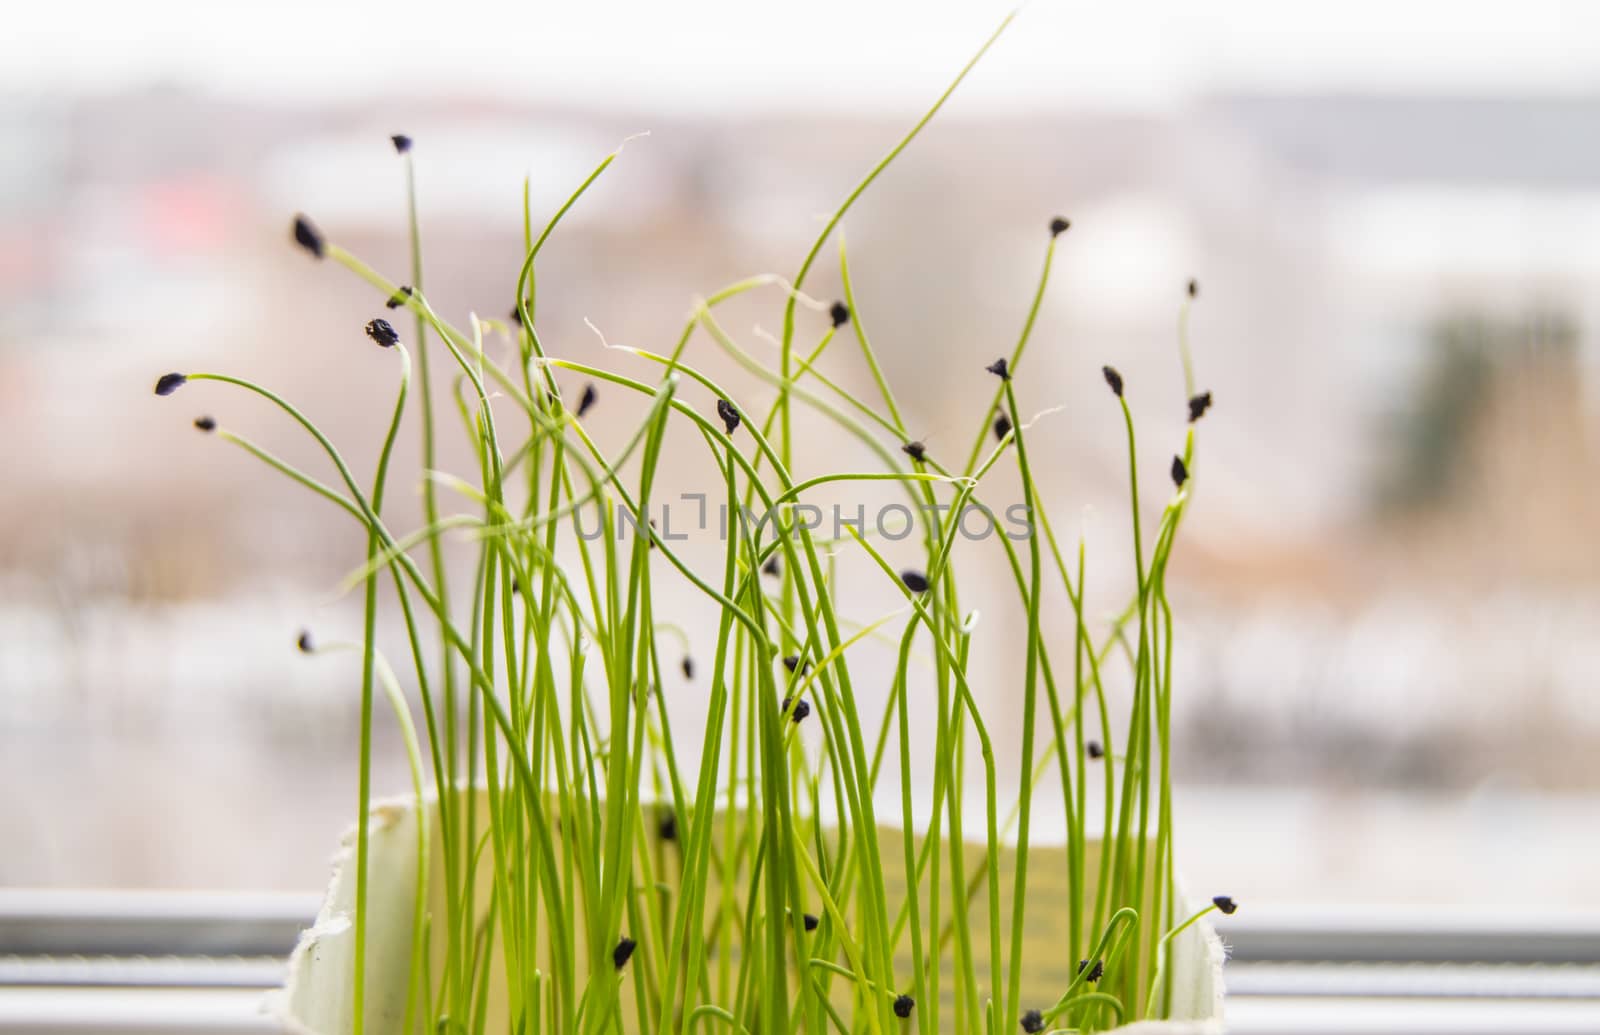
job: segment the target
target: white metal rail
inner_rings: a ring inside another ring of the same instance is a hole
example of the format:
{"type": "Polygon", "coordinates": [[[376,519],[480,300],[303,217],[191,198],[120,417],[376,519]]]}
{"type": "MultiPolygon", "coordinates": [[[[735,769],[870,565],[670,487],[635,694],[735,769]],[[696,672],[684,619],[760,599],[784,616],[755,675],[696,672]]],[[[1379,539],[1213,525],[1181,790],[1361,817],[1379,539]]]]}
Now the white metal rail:
{"type": "MultiPolygon", "coordinates": [[[[1218,923],[1231,955],[1228,972],[1230,1029],[1248,1035],[1287,1032],[1316,1035],[1349,1033],[1600,1032],[1600,916],[1441,909],[1255,907],[1218,923]]],[[[0,1033],[143,1035],[156,1032],[235,1034],[276,1031],[259,1010],[261,992],[282,980],[284,957],[317,906],[317,896],[0,890],[0,1033]]]]}

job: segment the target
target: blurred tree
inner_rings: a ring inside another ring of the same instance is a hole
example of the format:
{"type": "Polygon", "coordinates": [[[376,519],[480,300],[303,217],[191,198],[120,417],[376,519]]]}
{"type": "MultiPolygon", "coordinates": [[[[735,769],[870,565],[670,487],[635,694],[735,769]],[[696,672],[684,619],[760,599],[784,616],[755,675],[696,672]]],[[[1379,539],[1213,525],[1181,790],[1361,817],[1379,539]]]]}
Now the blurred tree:
{"type": "Polygon", "coordinates": [[[1563,313],[1539,308],[1521,319],[1508,320],[1479,313],[1455,313],[1441,317],[1430,328],[1417,384],[1406,405],[1383,421],[1380,471],[1375,497],[1382,511],[1409,512],[1449,504],[1467,487],[1480,427],[1489,417],[1495,397],[1509,387],[1572,361],[1578,337],[1577,326],[1563,313]]]}

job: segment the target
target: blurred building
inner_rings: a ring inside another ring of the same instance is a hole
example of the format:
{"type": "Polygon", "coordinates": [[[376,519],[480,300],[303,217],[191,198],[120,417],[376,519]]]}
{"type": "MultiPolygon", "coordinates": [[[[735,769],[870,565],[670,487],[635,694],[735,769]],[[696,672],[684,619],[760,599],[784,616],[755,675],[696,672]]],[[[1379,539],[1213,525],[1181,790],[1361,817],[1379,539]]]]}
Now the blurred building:
{"type": "MultiPolygon", "coordinates": [[[[1463,788],[1491,779],[1594,792],[1600,556],[1589,543],[1596,519],[1600,207],[1600,100],[1228,95],[1166,117],[1078,111],[936,123],[845,221],[856,288],[884,365],[933,451],[967,447],[973,365],[1011,347],[1031,296],[1053,214],[1071,217],[1022,381],[1027,406],[1065,408],[1038,430],[1053,460],[1044,484],[1063,513],[1121,514],[1121,432],[1104,419],[1099,364],[1113,361],[1130,381],[1153,485],[1184,426],[1176,321],[1188,278],[1201,282],[1190,326],[1202,382],[1218,399],[1205,425],[1202,495],[1181,564],[1184,772],[1191,780],[1463,788]]],[[[337,627],[349,602],[320,603],[361,549],[355,532],[188,430],[189,408],[150,400],[149,386],[164,370],[227,366],[283,388],[365,458],[393,371],[357,345],[376,299],[342,271],[314,264],[286,242],[290,214],[308,211],[339,241],[388,271],[407,269],[403,181],[386,134],[415,136],[429,296],[442,311],[504,319],[523,251],[523,194],[537,226],[619,142],[647,129],[565,221],[539,266],[541,331],[564,354],[603,356],[588,318],[612,341],[665,347],[695,296],[754,272],[789,273],[825,214],[905,127],[886,118],[643,116],[465,99],[279,107],[152,89],[71,99],[0,98],[0,444],[7,484],[0,514],[0,777],[39,788],[0,817],[42,847],[21,875],[35,881],[95,831],[62,829],[50,803],[122,772],[130,796],[204,794],[208,817],[265,774],[343,766],[354,700],[335,670],[309,670],[287,649],[308,608],[337,627]],[[174,746],[209,740],[210,787],[171,790],[174,746]]],[[[770,298],[729,318],[753,351],[777,323],[770,298]]],[[[1109,569],[1125,545],[1110,515],[1091,526],[1109,569]]],[[[267,439],[276,431],[266,412],[244,405],[223,415],[267,439]]],[[[838,287],[828,250],[809,289],[827,299],[838,287]]],[[[354,802],[339,789],[315,800],[330,824],[354,802]]],[[[158,880],[170,857],[156,845],[133,880],[158,880]]],[[[223,405],[222,396],[184,393],[187,405],[223,405]]],[[[865,377],[841,357],[841,378],[865,377]]]]}

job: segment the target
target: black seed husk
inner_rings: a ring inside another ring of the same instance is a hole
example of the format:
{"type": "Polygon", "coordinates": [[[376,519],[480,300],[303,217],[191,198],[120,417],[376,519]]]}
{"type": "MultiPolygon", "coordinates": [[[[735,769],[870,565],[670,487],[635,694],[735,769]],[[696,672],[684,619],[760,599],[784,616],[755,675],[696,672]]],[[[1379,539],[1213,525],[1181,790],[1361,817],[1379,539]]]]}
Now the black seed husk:
{"type": "Polygon", "coordinates": [[[377,344],[386,348],[392,347],[399,342],[399,335],[388,321],[381,318],[376,318],[366,323],[365,330],[366,334],[377,344]]]}
{"type": "Polygon", "coordinates": [[[293,240],[319,260],[326,255],[326,241],[321,231],[304,214],[296,214],[293,225],[293,240]]]}

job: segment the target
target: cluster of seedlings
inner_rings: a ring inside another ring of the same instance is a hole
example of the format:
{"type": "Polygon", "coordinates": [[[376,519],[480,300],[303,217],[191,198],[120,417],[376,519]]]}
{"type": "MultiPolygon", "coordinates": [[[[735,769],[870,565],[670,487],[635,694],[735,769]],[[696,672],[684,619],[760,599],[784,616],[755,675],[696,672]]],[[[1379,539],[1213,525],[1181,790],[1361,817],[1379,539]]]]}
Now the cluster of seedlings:
{"type": "MultiPolygon", "coordinates": [[[[624,349],[630,374],[553,356],[539,336],[537,257],[562,217],[616,156],[608,156],[537,235],[529,228],[510,323],[446,321],[425,293],[410,137],[392,138],[406,169],[412,265],[403,285],[369,267],[299,216],[292,238],[313,257],[347,268],[413,321],[409,341],[388,318],[373,317],[365,335],[396,356],[400,384],[374,473],[361,482],[317,425],[286,399],[246,379],[215,373],[166,374],[155,387],[165,397],[188,382],[217,381],[269,400],[318,444],[336,477],[327,482],[205,416],[194,422],[327,500],[366,531],[367,557],[349,583],[363,592],[359,814],[369,813],[375,694],[381,689],[404,733],[419,810],[419,885],[403,1032],[474,1033],[490,1029],[490,982],[503,987],[505,1030],[519,1035],[616,1032],[848,1033],[1100,1030],[1169,1012],[1171,942],[1207,911],[1234,911],[1226,896],[1183,918],[1174,881],[1170,760],[1173,622],[1164,580],[1195,472],[1194,427],[1212,403],[1194,384],[1181,309],[1180,334],[1190,426],[1148,551],[1127,385],[1110,365],[1102,371],[1126,427],[1134,558],[1128,608],[1104,631],[1084,616],[1085,547],[1064,551],[1036,494],[1025,421],[1017,406],[1027,347],[1066,218],[1051,220],[1039,282],[1016,344],[988,366],[994,394],[975,403],[976,439],[965,462],[942,458],[912,435],[861,322],[841,241],[842,302],[816,304],[803,293],[808,276],[851,205],[943,105],[982,50],[927,114],[853,190],[821,231],[792,279],[753,276],[700,300],[670,350],[624,349]],[[828,541],[795,519],[760,528],[734,522],[717,571],[696,571],[648,521],[668,424],[689,428],[702,444],[730,513],[785,513],[814,489],[851,480],[892,482],[921,516],[918,566],[900,567],[862,530],[828,541]],[[995,745],[976,699],[987,680],[968,665],[977,623],[961,604],[950,515],[983,502],[985,478],[998,465],[1014,466],[1035,534],[987,539],[988,563],[1009,574],[1026,614],[1018,744],[995,745]],[[1047,1002],[1024,983],[1035,789],[1054,771],[1065,816],[1066,929],[1049,954],[1078,964],[1047,1002]],[[878,462],[874,470],[795,475],[796,410],[852,434],[878,462]],[[404,534],[384,517],[392,451],[407,414],[421,429],[425,524],[404,534]],[[763,289],[782,292],[782,333],[775,364],[757,361],[718,320],[719,304],[763,289]],[[902,597],[895,611],[871,622],[843,613],[836,590],[839,558],[855,557],[902,597]],[[863,714],[852,673],[852,647],[887,636],[899,655],[881,714],[863,714]],[[664,668],[705,689],[699,757],[683,757],[663,701],[664,668]],[[446,377],[477,464],[468,478],[436,471],[438,392],[446,377]],[[686,589],[716,603],[716,625],[685,632],[657,610],[659,593],[686,589]],[[828,379],[819,363],[849,336],[871,374],[875,399],[828,379]],[[380,593],[393,595],[412,655],[399,667],[377,649],[380,593]],[[690,348],[709,343],[764,386],[738,393],[707,376],[690,348]],[[637,418],[625,448],[607,454],[584,427],[598,413],[637,418]],[[1125,662],[1131,674],[1125,726],[1114,732],[1105,672],[1125,662]],[[463,533],[476,550],[470,583],[445,562],[442,539],[463,533]],[[611,527],[622,514],[642,535],[574,535],[586,507],[611,527]],[[1016,751],[1022,774],[1014,793],[998,786],[996,750],[1016,751]],[[1058,579],[1072,614],[1047,617],[1040,597],[1058,579]],[[826,314],[818,341],[802,342],[802,307],[826,314]],[[912,757],[935,759],[932,791],[913,782],[912,757]],[[934,717],[933,742],[912,740],[912,710],[934,717]],[[982,810],[961,793],[967,771],[983,773],[982,810]],[[1089,801],[1090,766],[1103,768],[1104,801],[1089,801]],[[892,828],[876,812],[892,800],[906,821],[892,828]],[[419,736],[399,670],[422,712],[419,736]],[[426,873],[435,841],[444,873],[426,873]],[[442,886],[441,910],[423,893],[442,886]]],[[[369,830],[357,832],[351,1031],[368,1031],[369,830]]],[[[323,650],[302,632],[301,651],[323,650]]]]}

